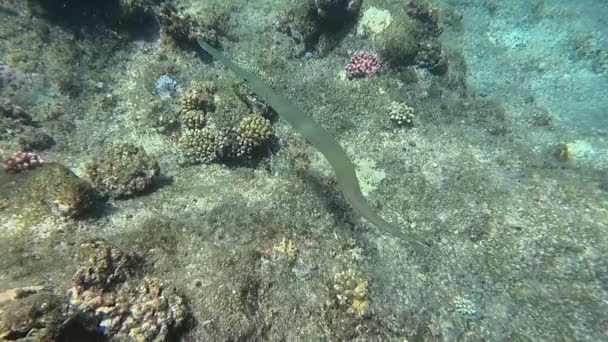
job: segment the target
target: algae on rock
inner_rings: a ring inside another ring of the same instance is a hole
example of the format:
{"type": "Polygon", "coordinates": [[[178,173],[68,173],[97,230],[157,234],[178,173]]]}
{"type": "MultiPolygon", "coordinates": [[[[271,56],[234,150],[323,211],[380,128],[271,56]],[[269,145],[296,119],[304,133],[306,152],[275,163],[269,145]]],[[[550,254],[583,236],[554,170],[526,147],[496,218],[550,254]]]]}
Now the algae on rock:
{"type": "Polygon", "coordinates": [[[160,169],[157,162],[153,159],[141,148],[135,145],[127,143],[116,143],[107,146],[95,157],[91,163],[85,165],[85,173],[97,190],[114,198],[123,198],[130,197],[143,192],[151,186],[154,176],[158,176],[160,169]]]}

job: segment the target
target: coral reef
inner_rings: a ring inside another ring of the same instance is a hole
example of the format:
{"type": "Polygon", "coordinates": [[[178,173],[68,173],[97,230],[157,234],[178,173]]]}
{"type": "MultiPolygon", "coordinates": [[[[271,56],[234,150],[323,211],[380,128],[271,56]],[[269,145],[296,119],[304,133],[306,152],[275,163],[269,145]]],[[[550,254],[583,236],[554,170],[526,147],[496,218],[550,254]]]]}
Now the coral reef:
{"type": "Polygon", "coordinates": [[[269,105],[252,91],[245,83],[232,81],[228,82],[218,82],[217,91],[215,99],[216,109],[212,116],[213,122],[220,130],[230,129],[237,126],[242,119],[247,115],[256,114],[264,117],[268,119],[273,119],[276,115],[269,105]]]}
{"type": "Polygon", "coordinates": [[[182,109],[179,114],[182,122],[184,126],[188,129],[192,130],[196,130],[204,128],[206,124],[206,114],[204,111],[195,109],[182,109]]]}
{"type": "Polygon", "coordinates": [[[39,123],[34,121],[31,114],[23,106],[30,106],[27,100],[31,91],[31,80],[26,74],[16,69],[4,64],[0,64],[0,140],[5,140],[10,141],[12,145],[12,149],[21,149],[25,150],[38,149],[44,149],[48,148],[54,144],[53,139],[40,127],[39,123]]]}
{"type": "Polygon", "coordinates": [[[171,102],[158,99],[148,103],[143,115],[144,117],[143,121],[158,133],[168,135],[178,130],[181,125],[180,115],[171,102]]]}
{"type": "Polygon", "coordinates": [[[309,170],[311,166],[311,162],[309,154],[306,151],[302,143],[295,142],[288,145],[287,150],[286,148],[287,160],[289,165],[289,169],[293,171],[296,175],[306,175],[309,170]]]}
{"type": "Polygon", "coordinates": [[[158,163],[145,152],[141,147],[128,143],[115,143],[105,146],[96,157],[90,162],[85,165],[84,170],[87,176],[91,181],[93,185],[100,193],[108,195],[114,198],[126,198],[143,192],[149,188],[153,181],[153,178],[159,174],[160,170],[158,163]]]}
{"type": "Polygon", "coordinates": [[[389,26],[374,40],[374,44],[376,45],[382,59],[392,67],[396,67],[404,65],[410,65],[414,64],[415,58],[418,52],[418,37],[417,28],[414,22],[407,16],[400,14],[398,18],[395,18],[389,26]]]}
{"type": "Polygon", "coordinates": [[[453,306],[455,311],[459,314],[465,316],[476,316],[478,312],[477,311],[477,306],[474,302],[467,298],[458,296],[453,300],[453,306]]]}
{"type": "Polygon", "coordinates": [[[249,108],[252,114],[257,114],[269,119],[276,114],[268,104],[253,91],[242,82],[237,83],[233,84],[232,88],[237,97],[249,108]]]}
{"type": "Polygon", "coordinates": [[[131,21],[135,24],[147,15],[152,15],[153,11],[152,7],[158,2],[154,0],[118,0],[118,18],[124,21],[131,21]]]}
{"type": "Polygon", "coordinates": [[[161,8],[158,17],[161,27],[161,39],[165,42],[174,42],[179,45],[180,44],[189,43],[190,39],[190,32],[194,24],[189,16],[185,15],[179,14],[175,6],[168,2],[165,2],[161,8]]]}
{"type": "Polygon", "coordinates": [[[163,340],[168,341],[351,341],[502,340],[602,340],[604,303],[597,298],[605,286],[606,167],[583,164],[587,158],[606,158],[605,140],[604,89],[607,57],[602,20],[587,14],[599,12],[587,2],[561,2],[439,1],[442,13],[422,1],[298,0],[282,1],[110,0],[0,0],[0,90],[0,155],[24,150],[58,162],[24,172],[0,172],[0,340],[95,341],[163,340]],[[95,157],[91,164],[96,189],[113,197],[148,189],[158,166],[137,160],[155,158],[174,182],[136,199],[97,205],[91,216],[76,221],[94,202],[96,190],[67,169],[91,158],[90,151],[110,142],[135,142],[137,152],[95,157]],[[192,38],[200,34],[214,46],[223,45],[216,63],[201,49],[192,50],[192,38]],[[4,300],[5,288],[33,284],[55,288],[4,300]],[[115,239],[127,249],[146,252],[141,261],[101,240],[85,240],[95,236],[115,239]],[[186,291],[195,322],[185,337],[172,333],[187,327],[188,308],[174,286],[186,291]],[[343,68],[354,51],[376,52],[376,62],[354,61],[351,70],[343,68]],[[426,254],[412,252],[405,240],[420,236],[428,246],[426,254]],[[59,145],[43,153],[44,131],[52,133],[59,145]],[[594,33],[569,45],[573,29],[594,33]],[[534,102],[548,110],[530,122],[534,102]],[[544,7],[545,15],[540,21],[530,7],[544,7]],[[179,167],[182,152],[184,164],[221,163],[206,166],[179,167]],[[78,248],[76,272],[69,266],[78,248]],[[160,21],[146,21],[154,11],[160,21]],[[581,123],[594,129],[576,131],[581,123]]]}
{"type": "Polygon", "coordinates": [[[69,169],[62,165],[54,163],[49,163],[37,174],[33,174],[32,179],[29,186],[30,190],[24,190],[30,194],[22,199],[28,202],[28,197],[35,203],[43,204],[54,213],[58,213],[62,216],[76,217],[81,215],[92,206],[96,194],[87,182],[75,176],[69,169]]]}

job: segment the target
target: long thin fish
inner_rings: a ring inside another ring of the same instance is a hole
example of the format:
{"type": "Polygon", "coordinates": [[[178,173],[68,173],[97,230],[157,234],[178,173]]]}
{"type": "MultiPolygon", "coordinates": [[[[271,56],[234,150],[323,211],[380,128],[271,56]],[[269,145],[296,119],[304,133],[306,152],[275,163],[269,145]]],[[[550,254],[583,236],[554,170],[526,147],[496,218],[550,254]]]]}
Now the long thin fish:
{"type": "Polygon", "coordinates": [[[418,253],[422,253],[428,247],[420,242],[407,236],[397,227],[386,221],[370,208],[360,189],[354,166],[343,149],[329,132],[318,124],[309,116],[304,113],[283,95],[273,89],[259,78],[236,64],[230,60],[218,50],[199,38],[198,43],[201,48],[223,64],[251,87],[252,90],[268,104],[299,133],[303,135],[307,140],[321,152],[328,161],[335,172],[337,181],[345,197],[356,211],[370,222],[394,236],[410,242],[418,253]]]}

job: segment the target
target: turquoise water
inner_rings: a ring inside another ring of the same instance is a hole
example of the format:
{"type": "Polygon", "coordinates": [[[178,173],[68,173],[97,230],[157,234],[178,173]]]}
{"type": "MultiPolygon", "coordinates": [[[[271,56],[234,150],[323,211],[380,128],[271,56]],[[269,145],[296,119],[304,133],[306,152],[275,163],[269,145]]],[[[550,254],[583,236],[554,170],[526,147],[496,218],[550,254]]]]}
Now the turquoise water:
{"type": "Polygon", "coordinates": [[[39,0],[18,1],[0,0],[0,230],[0,341],[72,341],[601,341],[607,331],[608,103],[604,95],[608,80],[608,9],[604,1],[423,1],[341,0],[274,1],[120,0],[113,1],[39,0]],[[210,44],[213,57],[198,45],[210,44]]]}

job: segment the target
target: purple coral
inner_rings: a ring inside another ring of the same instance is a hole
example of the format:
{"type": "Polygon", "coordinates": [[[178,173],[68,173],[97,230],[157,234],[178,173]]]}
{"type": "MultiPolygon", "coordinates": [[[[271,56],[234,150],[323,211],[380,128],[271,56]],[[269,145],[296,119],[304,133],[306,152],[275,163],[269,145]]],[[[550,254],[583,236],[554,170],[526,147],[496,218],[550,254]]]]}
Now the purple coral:
{"type": "Polygon", "coordinates": [[[381,63],[377,55],[369,52],[363,51],[357,51],[352,54],[350,61],[345,68],[347,72],[351,78],[357,77],[361,77],[372,76],[380,72],[382,68],[381,63]]]}

